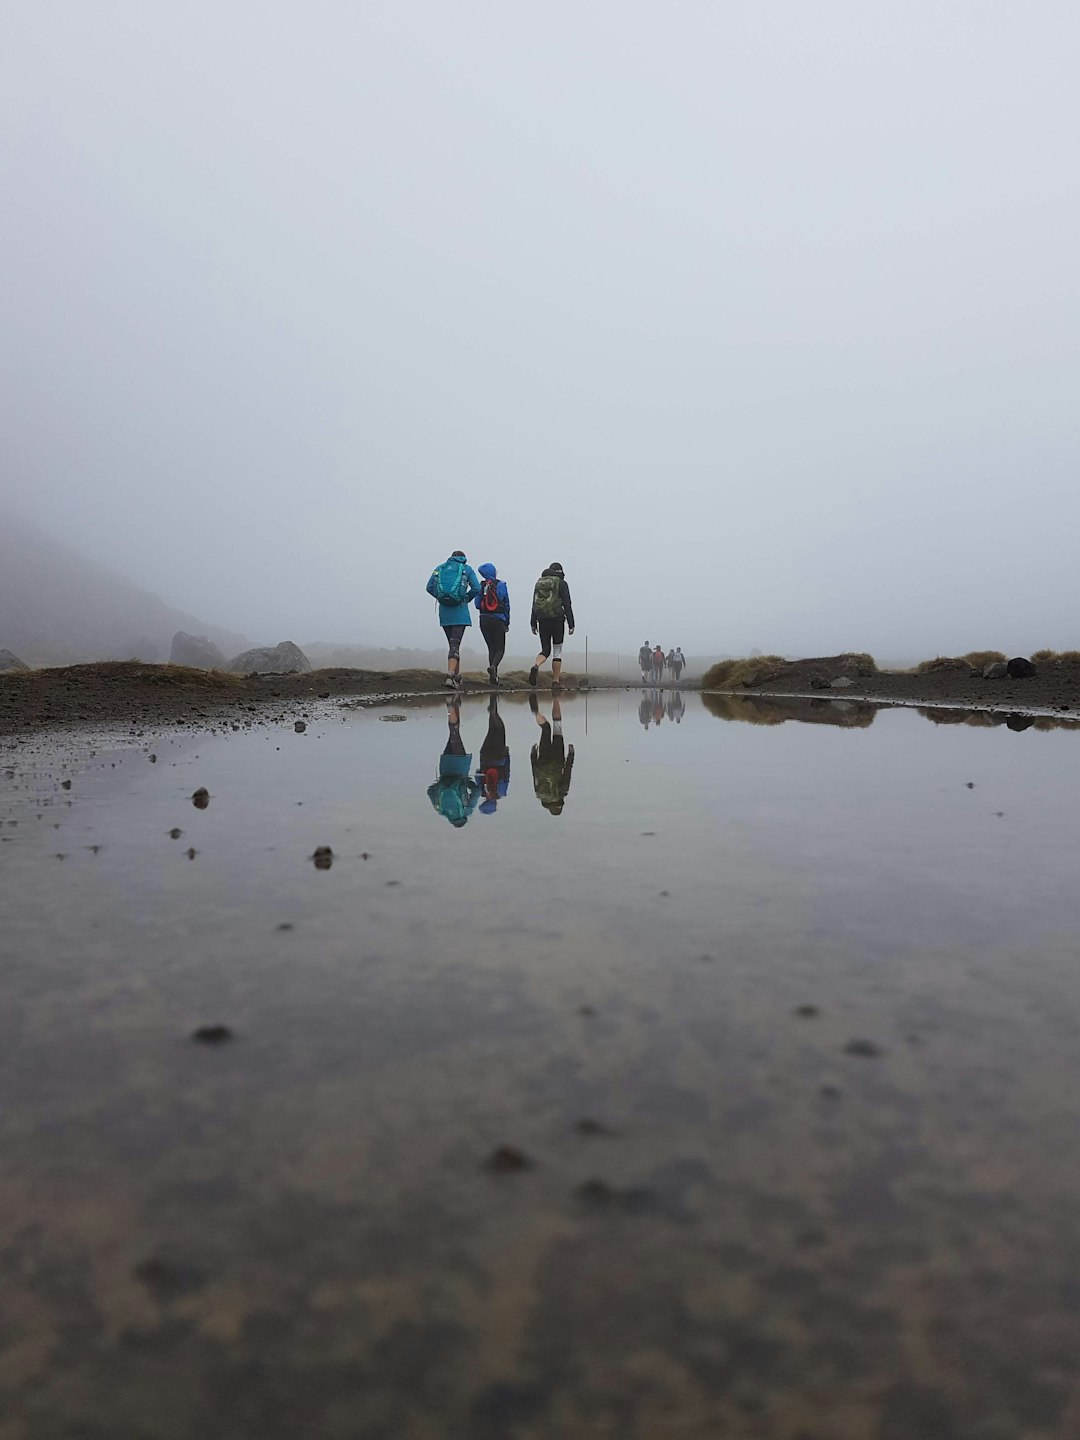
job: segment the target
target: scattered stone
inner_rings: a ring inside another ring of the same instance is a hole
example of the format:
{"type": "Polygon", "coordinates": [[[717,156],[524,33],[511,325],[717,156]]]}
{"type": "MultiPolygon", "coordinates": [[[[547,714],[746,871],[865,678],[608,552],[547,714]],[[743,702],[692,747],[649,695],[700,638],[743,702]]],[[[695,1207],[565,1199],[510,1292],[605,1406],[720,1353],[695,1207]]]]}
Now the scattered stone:
{"type": "Polygon", "coordinates": [[[70,779],[66,779],[61,782],[61,788],[65,790],[70,790],[72,787],[72,782],[70,779]]]}
{"type": "Polygon", "coordinates": [[[157,756],[155,753],[151,753],[148,758],[150,763],[157,763],[157,756]]]}
{"type": "Polygon", "coordinates": [[[173,827],[169,832],[170,838],[174,840],[180,838],[184,832],[178,827],[173,827]]]}
{"type": "Polygon", "coordinates": [[[1006,662],[993,662],[986,665],[983,670],[982,675],[984,679],[992,680],[1003,679],[1009,674],[1006,662]]]}
{"type": "Polygon", "coordinates": [[[332,865],[334,856],[331,846],[321,846],[316,848],[311,858],[314,862],[315,868],[322,870],[329,870],[332,865]]]}
{"type": "Polygon", "coordinates": [[[841,689],[849,687],[854,683],[850,677],[842,675],[831,680],[830,687],[834,689],[841,689]]]}
{"type": "Polygon", "coordinates": [[[805,1003],[796,1007],[793,1013],[797,1016],[803,1018],[812,1018],[817,1017],[820,1013],[819,1007],[813,1004],[805,1003]]]}
{"type": "Polygon", "coordinates": [[[304,733],[306,730],[306,723],[302,720],[297,720],[294,724],[294,731],[297,733],[304,733]]]}
{"type": "Polygon", "coordinates": [[[831,683],[825,676],[815,675],[810,678],[810,688],[818,690],[832,687],[831,683]]]}
{"type": "Polygon", "coordinates": [[[221,1044],[234,1038],[234,1032],[226,1025],[218,1023],[198,1027],[192,1034],[192,1039],[197,1042],[209,1044],[221,1044]]]}
{"type": "Polygon", "coordinates": [[[276,928],[278,932],[290,932],[295,928],[292,922],[283,922],[278,924],[276,928]]]}
{"type": "Polygon", "coordinates": [[[194,847],[189,847],[186,852],[187,858],[191,861],[195,859],[198,852],[194,847]]]}
{"type": "Polygon", "coordinates": [[[408,717],[404,714],[395,713],[382,715],[378,718],[384,722],[389,722],[393,723],[406,721],[408,717]]]}
{"type": "Polygon", "coordinates": [[[656,832],[652,831],[647,831],[645,832],[641,832],[643,838],[646,837],[655,837],[656,832]]]}
{"type": "Polygon", "coordinates": [[[577,1122],[575,1128],[578,1134],[587,1137],[612,1137],[617,1133],[603,1123],[587,1117],[584,1117],[577,1122]]]}
{"type": "Polygon", "coordinates": [[[483,1168],[491,1173],[500,1174],[516,1173],[532,1168],[532,1161],[519,1149],[510,1145],[500,1144],[491,1153],[484,1162],[483,1168]]]}
{"type": "Polygon", "coordinates": [[[210,796],[208,790],[204,787],[199,787],[193,792],[191,797],[193,805],[202,811],[208,807],[210,796]]]}
{"type": "Polygon", "coordinates": [[[582,1016],[589,1018],[594,1017],[597,1013],[594,1007],[590,1005],[583,1005],[579,1007],[578,1013],[582,1016]]]}
{"type": "Polygon", "coordinates": [[[857,1038],[848,1042],[844,1049],[844,1053],[855,1057],[866,1058],[875,1058],[881,1056],[882,1052],[881,1048],[871,1041],[857,1038]]]}
{"type": "Polygon", "coordinates": [[[248,650],[233,658],[228,664],[228,670],[242,674],[280,674],[309,673],[313,667],[304,653],[294,642],[284,641],[273,647],[261,647],[248,650]]]}
{"type": "Polygon", "coordinates": [[[972,791],[975,787],[975,782],[969,782],[965,782],[965,787],[972,791]]]}
{"type": "Polygon", "coordinates": [[[829,1100],[836,1100],[841,1097],[842,1091],[834,1085],[827,1084],[820,1087],[819,1092],[822,1098],[829,1100]]]}
{"type": "Polygon", "coordinates": [[[332,693],[328,691],[326,692],[319,692],[318,698],[322,699],[326,699],[330,698],[330,693],[332,693]]]}
{"type": "Polygon", "coordinates": [[[1013,678],[1033,678],[1037,673],[1036,666],[1028,659],[1024,657],[1014,657],[1007,662],[1007,674],[1013,678]]]}
{"type": "Polygon", "coordinates": [[[170,652],[170,663],[200,669],[223,669],[226,665],[226,656],[207,636],[195,636],[181,630],[176,632],[173,637],[170,652]]]}

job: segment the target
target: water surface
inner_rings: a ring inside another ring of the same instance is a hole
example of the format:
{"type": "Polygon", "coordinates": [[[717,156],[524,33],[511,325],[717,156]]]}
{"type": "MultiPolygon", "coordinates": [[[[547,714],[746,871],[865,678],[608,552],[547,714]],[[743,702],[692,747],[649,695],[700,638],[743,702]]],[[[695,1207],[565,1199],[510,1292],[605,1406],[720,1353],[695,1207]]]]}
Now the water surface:
{"type": "Polygon", "coordinates": [[[1080,1316],[1077,801],[1076,730],[931,723],[926,715],[847,702],[723,703],[633,691],[564,699],[559,741],[549,698],[465,701],[456,746],[445,704],[312,708],[303,734],[288,724],[208,736],[46,738],[6,749],[0,818],[4,1004],[0,1016],[0,1437],[130,1437],[555,1437],[1046,1440],[1080,1434],[1074,1377],[1080,1316]],[[200,1024],[229,1025],[233,1040],[206,1046],[188,1038],[200,1024]]]}

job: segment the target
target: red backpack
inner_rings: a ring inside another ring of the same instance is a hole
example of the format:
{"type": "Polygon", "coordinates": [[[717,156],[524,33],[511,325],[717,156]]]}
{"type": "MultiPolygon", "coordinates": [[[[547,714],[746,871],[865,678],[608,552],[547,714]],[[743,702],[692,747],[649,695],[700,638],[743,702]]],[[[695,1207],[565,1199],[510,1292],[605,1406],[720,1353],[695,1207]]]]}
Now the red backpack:
{"type": "Polygon", "coordinates": [[[479,607],[482,613],[492,614],[497,612],[501,609],[498,594],[498,579],[483,579],[479,607]]]}

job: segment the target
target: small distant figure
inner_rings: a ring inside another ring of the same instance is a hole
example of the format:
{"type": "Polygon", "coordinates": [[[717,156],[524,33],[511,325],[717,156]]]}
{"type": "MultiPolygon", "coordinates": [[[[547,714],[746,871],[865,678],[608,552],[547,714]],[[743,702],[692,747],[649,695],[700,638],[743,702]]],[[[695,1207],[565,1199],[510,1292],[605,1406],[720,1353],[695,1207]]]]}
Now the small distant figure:
{"type": "Polygon", "coordinates": [[[652,656],[652,648],[647,639],[639,650],[639,662],[643,684],[649,684],[652,676],[653,661],[652,656]]]}
{"type": "Polygon", "coordinates": [[[447,675],[444,683],[447,688],[457,690],[461,688],[460,667],[460,646],[466,628],[471,627],[470,602],[480,593],[480,584],[463,551],[455,550],[450,557],[433,571],[426,587],[427,593],[437,601],[439,622],[446,634],[448,645],[447,675]]]}
{"type": "Polygon", "coordinates": [[[437,779],[427,790],[428,797],[434,809],[455,828],[463,828],[478,803],[481,787],[471,778],[472,754],[466,753],[460,733],[460,713],[456,696],[447,697],[448,738],[440,759],[437,779]]]}
{"type": "Polygon", "coordinates": [[[686,662],[681,647],[677,647],[674,651],[668,655],[668,663],[675,682],[678,683],[681,674],[686,662]]]}
{"type": "Polygon", "coordinates": [[[488,729],[480,751],[478,772],[476,778],[482,797],[479,806],[480,814],[491,815],[496,813],[498,801],[508,794],[510,775],[510,753],[507,744],[505,726],[498,709],[498,697],[492,693],[488,702],[488,729]]]}
{"type": "Polygon", "coordinates": [[[657,645],[653,650],[652,659],[652,680],[654,685],[659,685],[662,683],[665,660],[664,653],[661,646],[657,645]]]}
{"type": "Polygon", "coordinates": [[[503,581],[498,579],[496,567],[486,562],[478,568],[481,581],[480,592],[473,601],[480,615],[480,628],[488,649],[488,677],[493,686],[498,686],[498,668],[505,654],[506,638],[510,621],[510,604],[507,586],[503,581]]]}
{"type": "Polygon", "coordinates": [[[566,632],[573,636],[575,625],[570,593],[561,563],[554,562],[543,571],[534,588],[531,616],[531,632],[540,636],[541,651],[530,670],[528,679],[530,686],[536,687],[539,668],[550,655],[552,659],[553,689],[561,689],[562,650],[566,632]]]}
{"type": "Polygon", "coordinates": [[[561,814],[570,785],[574,758],[574,745],[565,746],[562,730],[561,704],[557,697],[552,700],[552,718],[550,722],[540,713],[538,698],[535,694],[529,697],[530,708],[541,730],[540,741],[532,746],[531,757],[534,791],[544,808],[555,817],[561,814]]]}

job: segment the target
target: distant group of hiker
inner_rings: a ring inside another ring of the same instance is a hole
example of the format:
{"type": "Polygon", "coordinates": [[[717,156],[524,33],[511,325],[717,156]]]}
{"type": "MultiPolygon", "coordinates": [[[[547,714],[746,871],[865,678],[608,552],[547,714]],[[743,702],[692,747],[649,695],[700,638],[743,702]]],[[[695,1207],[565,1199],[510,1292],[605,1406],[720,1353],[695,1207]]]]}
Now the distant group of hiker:
{"type": "MultiPolygon", "coordinates": [[[[488,677],[492,687],[499,687],[498,670],[505,653],[510,617],[510,600],[506,583],[499,578],[494,564],[483,563],[476,574],[462,550],[456,550],[432,572],[425,589],[437,602],[439,620],[448,642],[446,689],[461,690],[460,647],[466,629],[471,626],[471,606],[479,612],[480,629],[488,648],[488,677]]],[[[566,634],[574,635],[575,624],[571,598],[562,565],[556,562],[546,567],[534,585],[529,627],[540,639],[540,650],[529,672],[529,685],[536,687],[540,667],[551,657],[553,690],[561,689],[562,650],[566,634]]]]}
{"type": "MultiPolygon", "coordinates": [[[[477,808],[485,815],[495,815],[499,802],[508,795],[510,779],[510,754],[504,723],[498,708],[498,695],[491,694],[488,701],[488,727],[479,754],[479,766],[474,777],[471,753],[466,751],[460,728],[460,704],[455,693],[446,697],[448,737],[439,761],[437,780],[426,791],[431,804],[454,828],[462,828],[477,808]]],[[[569,790],[574,760],[574,746],[564,743],[560,699],[553,696],[550,721],[541,711],[537,695],[529,695],[530,708],[541,734],[531,749],[531,763],[534,792],[544,809],[556,817],[561,814],[569,790]]]]}
{"type": "Polygon", "coordinates": [[[670,672],[673,679],[677,684],[686,662],[680,646],[670,650],[665,654],[660,645],[652,646],[646,639],[639,651],[639,662],[643,684],[661,685],[665,666],[670,672]]]}

